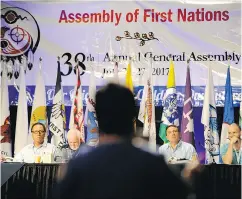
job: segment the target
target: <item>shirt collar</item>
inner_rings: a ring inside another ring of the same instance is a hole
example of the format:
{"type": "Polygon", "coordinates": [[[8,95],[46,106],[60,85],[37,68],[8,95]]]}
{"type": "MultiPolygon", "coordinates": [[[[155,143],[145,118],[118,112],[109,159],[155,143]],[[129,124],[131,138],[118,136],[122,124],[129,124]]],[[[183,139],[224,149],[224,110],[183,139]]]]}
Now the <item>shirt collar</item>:
{"type": "MultiPolygon", "coordinates": [[[[182,145],[182,141],[180,139],[179,141],[175,148],[176,149],[182,145]]],[[[172,148],[170,144],[170,141],[168,145],[167,144],[167,149],[170,148],[172,148]]]]}
{"type": "Polygon", "coordinates": [[[31,145],[32,148],[37,148],[38,149],[44,147],[48,146],[47,145],[47,143],[43,142],[45,143],[41,144],[38,148],[34,146],[34,144],[31,145]]]}

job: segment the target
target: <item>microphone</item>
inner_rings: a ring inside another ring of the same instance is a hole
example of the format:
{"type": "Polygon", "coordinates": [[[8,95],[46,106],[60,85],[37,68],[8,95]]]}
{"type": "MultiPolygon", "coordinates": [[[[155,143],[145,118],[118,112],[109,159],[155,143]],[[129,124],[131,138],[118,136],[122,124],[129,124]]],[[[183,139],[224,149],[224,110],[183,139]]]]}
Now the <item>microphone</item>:
{"type": "Polygon", "coordinates": [[[60,148],[65,149],[69,148],[69,144],[66,144],[64,145],[60,148]]]}
{"type": "Polygon", "coordinates": [[[206,149],[204,145],[202,145],[199,141],[199,145],[203,147],[205,150],[206,152],[207,150],[212,158],[212,163],[210,164],[217,164],[214,158],[214,156],[211,152],[211,151],[206,149]]]}
{"type": "Polygon", "coordinates": [[[183,158],[181,159],[177,159],[177,161],[188,161],[188,159],[183,158]]]}

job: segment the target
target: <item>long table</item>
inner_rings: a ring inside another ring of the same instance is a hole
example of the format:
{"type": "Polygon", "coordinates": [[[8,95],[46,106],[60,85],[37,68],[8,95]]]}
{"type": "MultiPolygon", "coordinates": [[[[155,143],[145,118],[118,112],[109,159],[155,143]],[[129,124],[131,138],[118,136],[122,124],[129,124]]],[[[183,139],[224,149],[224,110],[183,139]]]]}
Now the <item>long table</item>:
{"type": "MultiPolygon", "coordinates": [[[[1,173],[3,176],[12,172],[12,173],[1,187],[1,198],[4,199],[24,198],[27,199],[52,199],[52,193],[57,182],[56,176],[59,168],[62,164],[28,164],[20,165],[18,170],[16,170],[16,164],[9,163],[0,164],[2,168],[1,173]]],[[[200,174],[195,179],[193,184],[197,199],[211,198],[216,199],[223,199],[227,198],[234,199],[241,199],[241,165],[205,165],[200,174]]],[[[181,170],[182,167],[178,165],[176,166],[173,165],[173,169],[177,166],[177,170],[181,170]]]]}

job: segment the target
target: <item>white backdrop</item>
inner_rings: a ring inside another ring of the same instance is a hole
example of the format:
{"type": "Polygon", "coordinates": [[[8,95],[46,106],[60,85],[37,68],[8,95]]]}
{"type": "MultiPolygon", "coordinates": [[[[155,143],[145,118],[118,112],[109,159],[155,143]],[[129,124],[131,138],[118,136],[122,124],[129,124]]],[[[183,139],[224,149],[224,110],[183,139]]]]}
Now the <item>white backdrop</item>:
{"type": "MultiPolygon", "coordinates": [[[[169,64],[167,60],[169,54],[174,55],[176,79],[176,84],[182,96],[185,83],[186,69],[186,60],[191,57],[191,80],[194,91],[194,96],[200,94],[202,100],[203,92],[207,77],[207,66],[213,69],[214,85],[218,86],[217,96],[223,95],[228,63],[227,56],[232,55],[231,68],[231,77],[234,88],[235,102],[240,99],[241,73],[241,7],[240,3],[206,5],[176,2],[83,2],[73,2],[58,2],[1,2],[2,14],[6,17],[1,17],[2,27],[9,28],[2,39],[8,40],[14,48],[6,50],[2,48],[2,54],[15,60],[21,55],[18,50],[25,48],[24,53],[30,57],[33,50],[34,68],[26,73],[26,82],[31,96],[32,90],[31,86],[35,85],[39,57],[43,57],[43,70],[45,82],[50,90],[55,86],[57,66],[57,56],[61,56],[61,70],[66,76],[62,77],[64,89],[67,93],[66,100],[68,101],[75,82],[75,75],[73,71],[75,55],[82,61],[86,68],[81,78],[84,92],[87,93],[89,83],[90,67],[93,67],[96,73],[97,86],[102,86],[113,76],[112,71],[115,64],[107,58],[115,56],[121,56],[119,62],[119,76],[123,82],[129,55],[136,58],[133,62],[133,77],[134,85],[138,88],[143,85],[143,73],[148,66],[147,60],[152,54],[153,64],[153,76],[157,94],[161,93],[156,100],[162,99],[162,91],[166,84],[169,64]],[[21,27],[25,35],[22,41],[16,43],[16,31],[20,31],[15,27],[21,27]],[[10,24],[7,15],[9,11],[15,11],[17,21],[10,24]],[[95,23],[91,22],[89,16],[94,13],[100,13],[101,20],[95,23]],[[152,22],[152,9],[156,12],[162,12],[163,17],[157,16],[158,22],[152,22]],[[211,60],[197,60],[199,55],[207,57],[214,56],[211,60]],[[127,16],[133,16],[133,22],[127,22],[127,16]],[[145,33],[149,39],[143,37],[142,47],[140,38],[145,33]],[[105,11],[107,22],[102,21],[105,11]],[[85,18],[89,23],[83,23],[83,14],[85,18]],[[154,37],[148,36],[151,31],[154,37]],[[201,21],[203,13],[205,21],[201,21]],[[73,64],[69,69],[68,63],[73,64]],[[121,16],[119,20],[114,16],[121,16]],[[32,43],[28,42],[30,36],[32,43]],[[197,16],[197,11],[202,12],[197,16]],[[136,18],[134,12],[138,13],[136,18]],[[145,12],[147,16],[145,22],[145,12]],[[80,17],[82,21],[78,23],[80,17]],[[136,37],[139,32],[140,37],[136,37]],[[109,15],[110,21],[106,16],[109,15]]],[[[10,84],[18,83],[18,79],[11,78],[10,84]]],[[[10,99],[14,105],[16,97],[13,93],[10,99]]],[[[13,87],[11,92],[16,93],[13,87]]],[[[51,97],[46,98],[51,102],[51,97]]],[[[136,90],[137,94],[142,91],[136,90]]]]}

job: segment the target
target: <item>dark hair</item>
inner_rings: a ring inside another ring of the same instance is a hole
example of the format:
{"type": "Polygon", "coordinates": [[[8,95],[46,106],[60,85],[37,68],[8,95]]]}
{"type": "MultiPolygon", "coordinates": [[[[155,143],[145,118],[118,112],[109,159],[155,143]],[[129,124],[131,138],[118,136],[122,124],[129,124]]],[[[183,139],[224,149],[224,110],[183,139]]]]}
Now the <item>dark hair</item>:
{"type": "Polygon", "coordinates": [[[167,131],[170,127],[174,127],[177,128],[178,132],[179,130],[178,126],[172,124],[172,125],[167,126],[166,129],[166,134],[167,136],[167,131]]]}
{"type": "Polygon", "coordinates": [[[43,127],[44,131],[45,132],[46,132],[46,128],[45,124],[38,122],[36,123],[34,123],[31,128],[31,133],[32,131],[34,126],[39,125],[41,125],[43,127]]]}
{"type": "Polygon", "coordinates": [[[100,90],[96,94],[96,112],[100,133],[110,134],[114,134],[118,135],[122,137],[129,137],[133,135],[134,129],[135,107],[135,102],[133,94],[129,89],[119,85],[112,83],[107,85],[100,90]]]}

